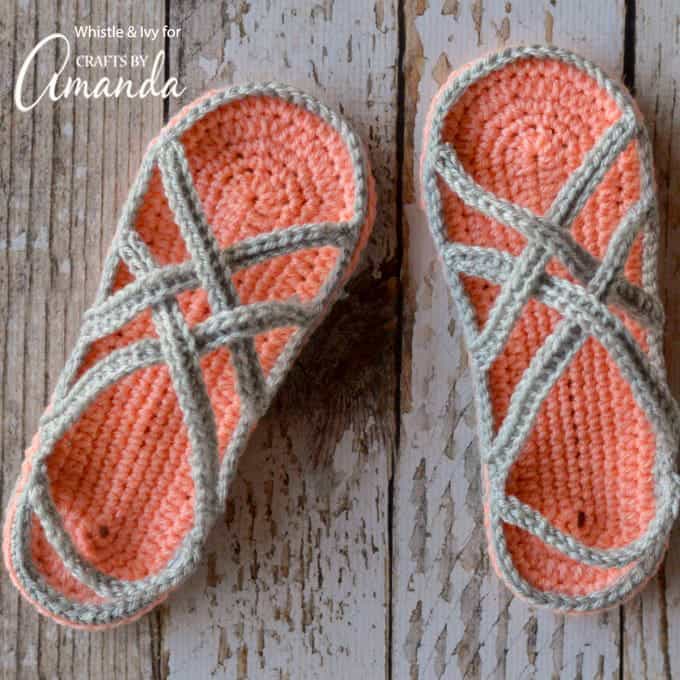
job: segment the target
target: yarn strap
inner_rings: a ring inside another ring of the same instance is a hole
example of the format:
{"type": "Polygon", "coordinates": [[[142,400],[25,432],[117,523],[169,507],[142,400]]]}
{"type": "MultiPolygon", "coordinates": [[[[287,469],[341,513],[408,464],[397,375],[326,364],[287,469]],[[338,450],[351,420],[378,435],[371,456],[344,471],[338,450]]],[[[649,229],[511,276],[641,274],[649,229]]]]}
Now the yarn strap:
{"type": "Polygon", "coordinates": [[[508,412],[497,433],[493,433],[490,409],[482,409],[483,431],[491,434],[483,457],[489,471],[490,512],[495,523],[503,522],[518,526],[578,562],[599,567],[623,567],[641,559],[668,530],[678,512],[680,485],[678,476],[671,467],[664,471],[667,482],[661,485],[658,511],[642,536],[619,549],[602,549],[585,546],[572,536],[554,527],[545,516],[505,492],[507,476],[534,424],[543,401],[589,336],[595,338],[608,352],[632,390],[633,396],[658,432],[665,433],[668,440],[676,439],[680,414],[666,384],[665,376],[650,362],[620,318],[607,305],[618,308],[647,328],[657,330],[663,322],[663,311],[656,297],[626,279],[623,270],[635,239],[655,208],[652,178],[645,173],[638,201],[628,209],[616,228],[603,259],[599,260],[573,239],[570,228],[621,153],[640,136],[641,130],[632,108],[628,107],[598,140],[564,184],[544,216],[485,191],[466,171],[451,144],[434,139],[428,152],[429,167],[466,206],[522,234],[528,242],[519,257],[496,249],[452,243],[440,235],[443,259],[450,278],[465,274],[482,277],[502,287],[481,330],[467,328],[470,350],[482,380],[500,354],[528,301],[535,298],[559,312],[562,318],[534,356],[511,396],[508,412]],[[546,265],[554,257],[578,283],[547,274],[546,265]]]}
{"type": "Polygon", "coordinates": [[[255,349],[254,336],[281,327],[307,328],[322,311],[319,300],[307,303],[272,301],[242,305],[232,280],[234,270],[306,248],[332,246],[347,251],[358,236],[357,223],[299,225],[271,234],[261,235],[221,251],[203,212],[181,142],[174,138],[150,151],[132,190],[133,201],[140,202],[155,166],[159,168],[165,193],[191,259],[178,265],[160,266],[133,227],[136,206],[125,211],[126,219],[120,226],[114,251],[135,277],[133,283],[102,299],[87,313],[75,355],[81,360],[90,344],[116,331],[149,307],[159,339],[143,339],[113,351],[76,379],[76,361],[65,371],[55,392],[53,407],[41,421],[41,443],[27,487],[28,504],[40,521],[46,537],[72,575],[102,597],[112,599],[142,595],[148,600],[173,587],[196,563],[201,554],[200,547],[220,508],[221,495],[217,493],[219,455],[214,417],[199,364],[200,355],[227,346],[237,375],[236,385],[241,409],[241,422],[254,422],[263,413],[272,395],[255,349]],[[79,555],[51,497],[45,461],[56,442],[103,390],[137,370],[160,364],[167,364],[191,445],[190,464],[194,490],[194,523],[175,555],[160,572],[138,580],[121,580],[103,573],[79,555]],[[181,313],[176,297],[179,292],[200,287],[206,290],[212,316],[190,329],[181,313]]]}

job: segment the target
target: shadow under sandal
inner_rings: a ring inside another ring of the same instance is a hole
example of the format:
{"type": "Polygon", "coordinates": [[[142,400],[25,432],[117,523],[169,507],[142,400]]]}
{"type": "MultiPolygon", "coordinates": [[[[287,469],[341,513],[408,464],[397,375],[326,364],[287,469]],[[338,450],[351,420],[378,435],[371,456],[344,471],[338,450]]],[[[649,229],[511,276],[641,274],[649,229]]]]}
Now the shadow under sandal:
{"type": "Polygon", "coordinates": [[[677,510],[680,487],[674,461],[678,446],[678,410],[666,384],[661,345],[663,312],[657,293],[658,216],[649,139],[630,96],[592,64],[568,52],[551,47],[519,47],[494,54],[453,74],[434,99],[426,132],[422,170],[423,197],[429,221],[463,323],[474,385],[484,486],[485,519],[491,558],[497,572],[514,592],[533,603],[564,611],[590,611],[616,606],[652,576],[662,558],[677,510]]]}
{"type": "Polygon", "coordinates": [[[361,142],[342,118],[310,97],[282,85],[251,85],[209,93],[179,113],[149,146],[122,214],[94,305],[85,315],[81,333],[27,455],[7,513],[4,535],[5,562],[16,587],[41,613],[70,626],[96,628],[133,620],[159,603],[198,566],[207,534],[224,507],[230,478],[251,429],[262,415],[303,344],[341,290],[367,240],[374,218],[375,198],[369,166],[361,142]]]}

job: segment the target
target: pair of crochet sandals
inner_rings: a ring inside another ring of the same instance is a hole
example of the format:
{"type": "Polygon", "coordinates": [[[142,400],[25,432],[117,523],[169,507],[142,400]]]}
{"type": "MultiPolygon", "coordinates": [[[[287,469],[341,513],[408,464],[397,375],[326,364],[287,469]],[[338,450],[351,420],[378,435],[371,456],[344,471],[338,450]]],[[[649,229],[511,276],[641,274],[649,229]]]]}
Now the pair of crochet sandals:
{"type": "MultiPolygon", "coordinates": [[[[5,519],[5,563],[18,590],[43,614],[72,627],[101,628],[135,620],[167,597],[198,566],[209,531],[223,508],[238,457],[300,349],[338,295],[364,248],[374,220],[376,196],[365,148],[344,119],[314,99],[283,85],[248,85],[206,94],[175,117],[150,145],[123,211],[93,308],[86,313],[79,338],[29,450],[5,519]]],[[[680,497],[674,457],[678,448],[678,409],[666,385],[661,344],[663,313],[657,292],[658,217],[649,140],[631,97],[594,65],[562,49],[537,47],[508,49],[455,72],[435,98],[427,126],[422,157],[422,201],[465,329],[475,393],[489,551],[495,568],[511,589],[531,602],[563,611],[590,611],[615,606],[640,588],[661,562],[680,497]]]]}

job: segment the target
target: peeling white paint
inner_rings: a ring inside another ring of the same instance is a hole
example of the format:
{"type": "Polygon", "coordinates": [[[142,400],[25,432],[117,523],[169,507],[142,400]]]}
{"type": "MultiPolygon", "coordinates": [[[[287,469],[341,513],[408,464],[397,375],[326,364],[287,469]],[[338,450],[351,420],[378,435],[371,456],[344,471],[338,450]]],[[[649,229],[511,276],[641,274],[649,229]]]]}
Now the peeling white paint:
{"type": "Polygon", "coordinates": [[[207,78],[210,79],[214,78],[217,72],[218,64],[218,59],[209,59],[201,55],[198,59],[198,63],[207,78]]]}

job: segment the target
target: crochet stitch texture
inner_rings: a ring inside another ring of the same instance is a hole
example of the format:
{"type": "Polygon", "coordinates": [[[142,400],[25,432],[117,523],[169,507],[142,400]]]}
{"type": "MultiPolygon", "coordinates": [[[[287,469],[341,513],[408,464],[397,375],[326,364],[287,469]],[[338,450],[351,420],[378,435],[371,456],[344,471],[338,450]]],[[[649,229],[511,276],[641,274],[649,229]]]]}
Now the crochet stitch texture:
{"type": "Polygon", "coordinates": [[[656,284],[658,218],[649,140],[630,97],[595,65],[565,50],[542,46],[511,48],[482,60],[453,75],[435,98],[426,132],[421,184],[430,227],[441,255],[463,325],[471,362],[485,490],[485,516],[492,560],[499,574],[515,592],[537,604],[568,611],[596,610],[618,604],[650,577],[661,559],[679,505],[680,487],[674,464],[679,442],[679,410],[667,387],[661,347],[663,315],[656,284]]]}
{"type": "Polygon", "coordinates": [[[104,626],[135,618],[152,607],[192,572],[200,559],[207,534],[223,508],[236,463],[257,420],[264,413],[302,345],[341,290],[367,240],[376,209],[372,181],[362,144],[345,120],[309,96],[280,84],[244,85],[209,94],[183,110],[150,145],[122,213],[93,307],[86,314],[77,344],[63,372],[27,458],[7,516],[4,539],[5,559],[16,586],[42,612],[72,626],[104,626]]]}

